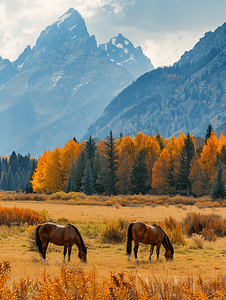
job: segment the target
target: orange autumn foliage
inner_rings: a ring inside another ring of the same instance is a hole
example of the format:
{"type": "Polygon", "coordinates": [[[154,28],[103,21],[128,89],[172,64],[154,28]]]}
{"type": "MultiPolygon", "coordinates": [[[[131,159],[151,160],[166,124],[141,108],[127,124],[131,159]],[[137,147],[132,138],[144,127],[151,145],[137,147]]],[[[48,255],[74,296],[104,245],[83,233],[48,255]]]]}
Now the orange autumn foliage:
{"type": "Polygon", "coordinates": [[[212,183],[213,178],[214,178],[216,166],[217,154],[218,153],[220,152],[222,146],[221,145],[214,131],[212,131],[211,134],[210,138],[207,139],[207,143],[204,144],[203,148],[199,162],[202,169],[207,172],[209,178],[212,183]]]}

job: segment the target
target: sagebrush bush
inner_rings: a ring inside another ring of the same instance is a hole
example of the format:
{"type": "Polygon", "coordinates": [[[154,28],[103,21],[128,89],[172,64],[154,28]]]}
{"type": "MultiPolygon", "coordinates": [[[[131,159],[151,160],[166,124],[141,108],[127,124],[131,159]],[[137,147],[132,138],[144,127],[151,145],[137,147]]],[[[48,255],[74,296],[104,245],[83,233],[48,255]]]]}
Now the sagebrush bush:
{"type": "Polygon", "coordinates": [[[106,224],[105,229],[101,232],[100,239],[103,242],[115,243],[119,243],[124,241],[126,240],[127,230],[129,223],[128,221],[123,219],[120,219],[116,221],[111,221],[106,224]]]}
{"type": "Polygon", "coordinates": [[[26,224],[30,225],[38,223],[42,223],[45,219],[39,213],[34,210],[30,209],[16,208],[17,207],[12,208],[0,207],[0,225],[5,225],[9,226],[14,225],[21,225],[26,224]]]}
{"type": "Polygon", "coordinates": [[[187,243],[187,242],[182,232],[182,228],[181,224],[177,222],[174,218],[170,217],[168,218],[166,218],[160,223],[159,224],[168,236],[171,242],[171,243],[176,244],[186,245],[187,243]]]}
{"type": "Polygon", "coordinates": [[[213,230],[213,232],[216,236],[221,237],[225,236],[226,234],[226,220],[221,217],[220,215],[214,214],[203,214],[197,213],[193,212],[195,213],[190,213],[184,218],[183,223],[183,227],[187,235],[190,236],[194,233],[197,234],[202,234],[203,231],[204,235],[206,230],[209,230],[209,234],[210,234],[210,230],[213,230]]]}
{"type": "Polygon", "coordinates": [[[202,249],[203,247],[204,241],[204,237],[200,234],[193,233],[192,235],[192,239],[195,244],[196,244],[197,248],[202,249]]]}

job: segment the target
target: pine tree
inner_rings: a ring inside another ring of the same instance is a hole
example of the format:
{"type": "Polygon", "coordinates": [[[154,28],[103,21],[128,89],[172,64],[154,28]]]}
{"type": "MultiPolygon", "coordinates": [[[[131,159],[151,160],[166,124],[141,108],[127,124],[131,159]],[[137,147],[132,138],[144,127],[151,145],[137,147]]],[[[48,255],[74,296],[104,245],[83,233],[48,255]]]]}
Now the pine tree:
{"type": "Polygon", "coordinates": [[[72,168],[71,174],[73,181],[71,188],[73,191],[77,192],[81,191],[82,181],[83,174],[85,169],[87,158],[85,151],[81,151],[83,152],[78,156],[78,159],[76,163],[72,168]]]}
{"type": "Polygon", "coordinates": [[[18,167],[17,160],[17,156],[14,150],[10,156],[9,163],[9,165],[13,176],[14,176],[16,172],[18,167]]]}
{"type": "Polygon", "coordinates": [[[126,149],[127,148],[124,148],[121,153],[119,159],[119,166],[117,172],[118,181],[117,181],[116,185],[118,189],[120,194],[125,194],[129,193],[131,186],[132,167],[132,163],[131,162],[130,157],[126,149]]]}
{"type": "Polygon", "coordinates": [[[92,170],[93,168],[93,163],[95,155],[96,150],[96,146],[95,141],[92,139],[91,134],[87,142],[86,143],[85,148],[87,156],[87,160],[89,160],[91,165],[92,170]]]}
{"type": "Polygon", "coordinates": [[[161,137],[160,133],[157,133],[156,138],[156,139],[158,142],[160,146],[161,150],[161,151],[166,147],[166,143],[162,137],[161,137]]]}
{"type": "Polygon", "coordinates": [[[132,192],[135,194],[145,194],[148,192],[149,188],[147,185],[147,183],[148,177],[146,164],[144,159],[144,155],[143,151],[140,151],[138,154],[136,159],[135,160],[132,172],[131,182],[132,186],[132,192]]]}
{"type": "Polygon", "coordinates": [[[205,136],[205,142],[207,145],[207,140],[210,138],[211,134],[211,133],[213,130],[213,128],[211,124],[210,123],[206,131],[205,136]]]}
{"type": "Polygon", "coordinates": [[[214,181],[211,188],[210,195],[213,200],[220,199],[225,199],[226,197],[226,181],[224,177],[224,170],[221,161],[219,161],[216,175],[214,179],[214,181]]]}
{"type": "MultiPolygon", "coordinates": [[[[72,175],[72,171],[69,175],[68,181],[66,186],[65,191],[67,193],[74,191],[74,187],[72,175]]],[[[72,167],[73,169],[74,164],[72,167]]]]}
{"type": "Polygon", "coordinates": [[[105,175],[107,180],[104,180],[104,184],[101,183],[101,178],[103,181],[103,172],[102,175],[98,178],[99,182],[102,186],[105,185],[106,189],[106,193],[111,195],[111,194],[115,195],[117,194],[117,190],[115,184],[117,181],[117,176],[116,171],[117,173],[118,159],[118,154],[115,145],[115,141],[113,137],[112,131],[110,131],[110,135],[106,137],[106,141],[105,142],[103,151],[104,155],[104,159],[106,166],[106,171],[105,175]]]}
{"type": "Polygon", "coordinates": [[[94,178],[91,166],[91,161],[88,159],[87,158],[86,166],[83,174],[81,190],[87,195],[91,195],[95,193],[94,182],[94,178]]]}
{"type": "Polygon", "coordinates": [[[93,170],[94,182],[94,186],[95,190],[97,193],[101,193],[105,190],[101,185],[99,182],[98,178],[100,177],[100,173],[101,173],[103,162],[103,158],[100,156],[99,151],[96,151],[93,163],[93,170]]]}
{"type": "Polygon", "coordinates": [[[176,192],[178,187],[177,183],[177,179],[175,175],[175,171],[174,162],[172,156],[171,156],[170,160],[170,164],[167,174],[167,179],[169,187],[170,193],[176,195],[176,192]]]}
{"type": "Polygon", "coordinates": [[[25,192],[28,193],[33,193],[32,180],[33,175],[37,167],[37,162],[34,158],[32,161],[31,171],[30,172],[28,181],[25,188],[25,192]]]}
{"type": "Polygon", "coordinates": [[[186,190],[187,194],[187,196],[189,196],[192,185],[192,182],[190,178],[191,166],[191,162],[193,157],[195,153],[193,140],[191,138],[189,133],[188,133],[184,141],[184,145],[181,152],[180,159],[179,172],[178,179],[179,189],[182,190],[186,190]]]}

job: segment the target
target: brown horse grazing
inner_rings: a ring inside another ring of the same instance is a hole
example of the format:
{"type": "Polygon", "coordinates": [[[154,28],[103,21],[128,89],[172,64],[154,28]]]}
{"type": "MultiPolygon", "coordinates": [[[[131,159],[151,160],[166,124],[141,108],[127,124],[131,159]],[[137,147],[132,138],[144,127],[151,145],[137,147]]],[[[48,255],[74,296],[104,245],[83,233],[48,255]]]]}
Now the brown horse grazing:
{"type": "Polygon", "coordinates": [[[139,244],[140,243],[146,244],[150,244],[151,246],[150,254],[149,258],[151,261],[151,255],[152,257],[154,247],[157,246],[157,251],[156,249],[157,257],[157,261],[159,257],[159,250],[162,243],[166,250],[165,255],[166,259],[173,259],[174,249],[168,237],[161,227],[155,224],[149,225],[146,224],[138,221],[138,222],[131,223],[128,228],[127,239],[127,249],[128,259],[130,262],[130,257],[132,249],[132,241],[133,239],[135,243],[134,252],[136,262],[137,260],[137,255],[139,244]]]}
{"type": "Polygon", "coordinates": [[[65,262],[65,258],[67,251],[68,247],[68,261],[70,261],[71,252],[72,246],[75,242],[79,250],[78,255],[82,262],[86,262],[87,248],[84,243],[81,235],[78,230],[74,225],[68,224],[64,226],[48,222],[41,225],[37,226],[36,231],[36,245],[44,261],[46,261],[46,252],[49,242],[60,246],[64,246],[63,257],[63,262],[65,262]]]}

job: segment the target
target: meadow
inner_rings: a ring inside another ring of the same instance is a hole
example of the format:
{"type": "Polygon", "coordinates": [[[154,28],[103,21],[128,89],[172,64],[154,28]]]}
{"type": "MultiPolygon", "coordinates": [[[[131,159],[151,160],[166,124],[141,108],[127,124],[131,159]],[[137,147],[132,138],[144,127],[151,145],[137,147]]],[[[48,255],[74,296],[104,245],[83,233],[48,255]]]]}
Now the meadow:
{"type": "MultiPolygon", "coordinates": [[[[85,272],[95,272],[100,280],[118,273],[129,274],[138,278],[142,278],[143,282],[154,281],[175,285],[181,282],[192,282],[195,286],[201,279],[205,282],[210,282],[217,279],[226,277],[226,237],[221,237],[213,241],[204,240],[197,236],[189,237],[185,235],[187,245],[174,245],[175,252],[173,261],[166,261],[164,255],[164,246],[161,247],[160,258],[156,263],[156,253],[154,252],[151,263],[148,258],[150,246],[140,244],[138,255],[139,262],[136,263],[133,254],[130,262],[128,262],[126,252],[126,241],[119,243],[107,243],[100,240],[100,235],[108,222],[122,219],[128,222],[141,221],[148,224],[161,222],[166,218],[171,217],[181,223],[188,213],[216,214],[226,218],[226,207],[222,206],[188,205],[164,205],[160,204],[124,206],[116,203],[110,206],[104,205],[77,205],[73,202],[60,200],[48,199],[44,201],[35,201],[9,200],[3,197],[0,201],[0,207],[32,209],[39,212],[51,221],[65,223],[70,222],[76,225],[83,237],[85,243],[88,248],[87,265],[80,262],[76,245],[73,246],[71,260],[72,265],[80,268],[85,272]]],[[[63,264],[63,248],[50,244],[47,251],[48,262],[44,263],[35,248],[33,236],[34,226],[25,225],[18,226],[0,226],[0,262],[6,261],[10,262],[11,269],[8,282],[10,284],[21,279],[29,277],[33,280],[39,279],[43,276],[43,272],[47,272],[52,279],[57,275],[63,264]]]]}

